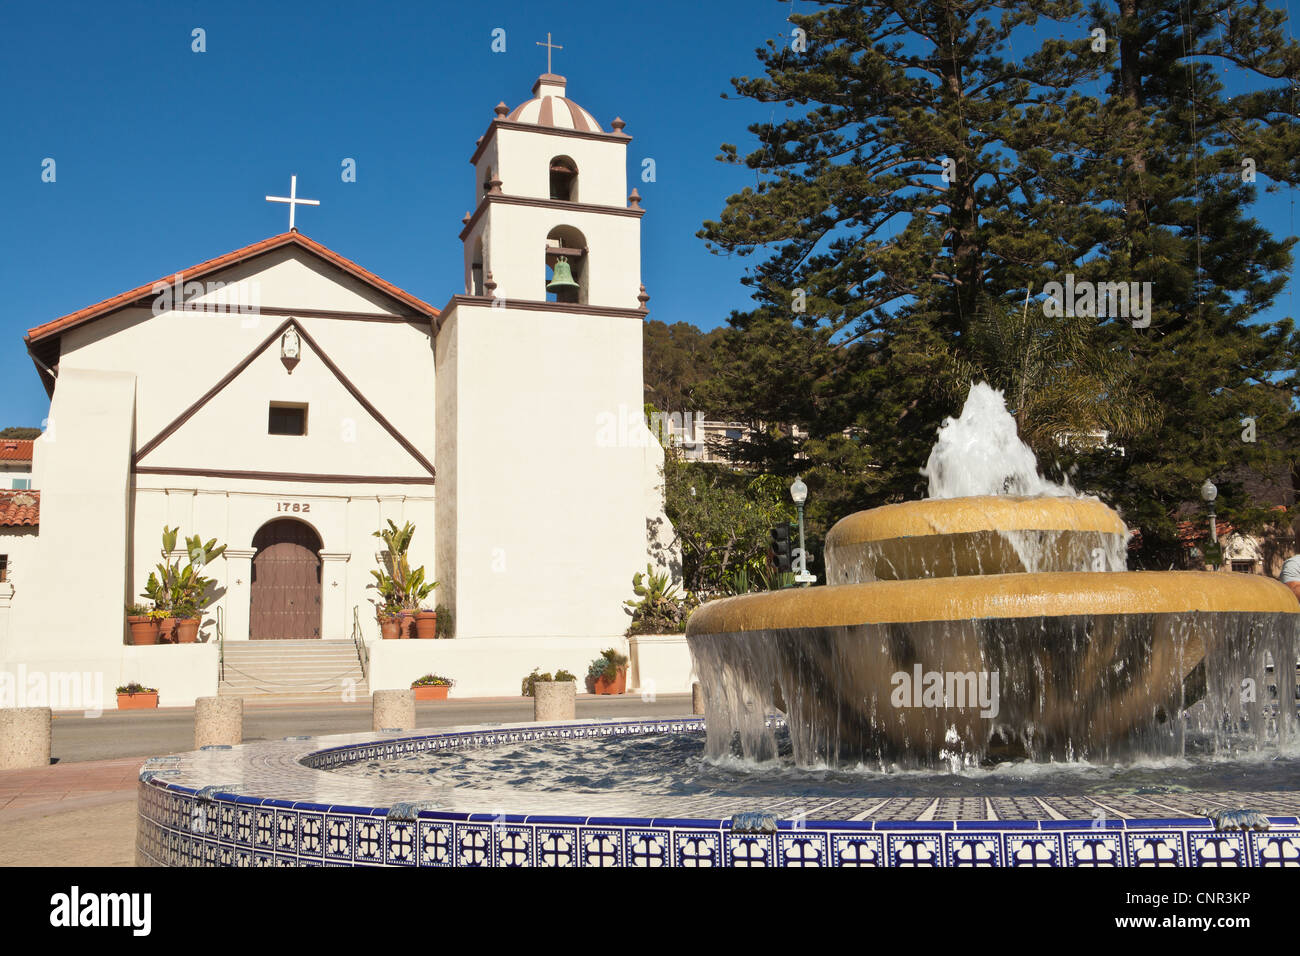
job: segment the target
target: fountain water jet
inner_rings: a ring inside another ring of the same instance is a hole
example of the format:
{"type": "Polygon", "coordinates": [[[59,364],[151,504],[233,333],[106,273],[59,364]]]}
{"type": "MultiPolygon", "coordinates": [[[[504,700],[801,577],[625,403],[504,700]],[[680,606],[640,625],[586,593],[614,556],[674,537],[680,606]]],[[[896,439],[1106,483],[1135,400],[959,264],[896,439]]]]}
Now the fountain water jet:
{"type": "Polygon", "coordinates": [[[977,762],[996,756],[1102,760],[1183,752],[1186,707],[1203,697],[1204,731],[1223,737],[1245,717],[1259,746],[1295,737],[1295,664],[1300,636],[1300,604],[1285,586],[1264,577],[1210,572],[1127,572],[1124,559],[1128,534],[1118,515],[1097,500],[1042,478],[998,391],[975,384],[960,418],[946,420],[926,468],[932,498],[853,514],[832,527],[825,544],[828,587],[753,594],[711,602],[692,615],[687,634],[698,673],[706,688],[710,755],[723,755],[738,733],[745,756],[767,758],[775,748],[763,718],[773,707],[787,713],[796,762],[928,766],[977,762]],[[1242,701],[1243,679],[1261,690],[1277,685],[1276,715],[1266,700],[1242,701]],[[979,700],[997,681],[996,707],[979,700]]]}

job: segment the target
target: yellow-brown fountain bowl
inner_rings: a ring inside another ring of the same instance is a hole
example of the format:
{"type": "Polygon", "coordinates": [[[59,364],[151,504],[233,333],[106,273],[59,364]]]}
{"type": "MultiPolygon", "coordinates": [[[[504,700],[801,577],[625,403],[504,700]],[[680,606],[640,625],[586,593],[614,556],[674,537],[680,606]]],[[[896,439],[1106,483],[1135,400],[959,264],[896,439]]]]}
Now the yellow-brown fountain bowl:
{"type": "Polygon", "coordinates": [[[693,613],[686,634],[711,708],[740,705],[722,700],[723,688],[741,687],[788,713],[797,756],[804,760],[893,760],[904,754],[925,763],[944,750],[981,758],[994,738],[1012,742],[1032,757],[1113,756],[1143,736],[1179,733],[1176,717],[1189,702],[1184,687],[1207,654],[1255,660],[1268,648],[1291,647],[1300,624],[1300,604],[1288,588],[1263,576],[1202,572],[1048,572],[887,581],[752,594],[710,602],[693,613]],[[997,675],[998,695],[993,709],[976,700],[920,701],[899,691],[915,684],[914,675],[997,675]]]}
{"type": "Polygon", "coordinates": [[[1038,571],[1122,571],[1127,529],[1117,513],[1095,498],[984,496],[950,499],[931,499],[888,505],[850,515],[833,526],[826,538],[827,581],[831,584],[1038,571]]]}

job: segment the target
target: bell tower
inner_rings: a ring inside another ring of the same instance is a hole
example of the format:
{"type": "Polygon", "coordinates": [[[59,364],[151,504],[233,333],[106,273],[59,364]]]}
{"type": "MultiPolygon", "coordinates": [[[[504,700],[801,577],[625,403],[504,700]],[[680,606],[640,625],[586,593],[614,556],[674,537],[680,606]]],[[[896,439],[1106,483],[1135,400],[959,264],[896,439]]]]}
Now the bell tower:
{"type": "MultiPolygon", "coordinates": [[[[640,197],[627,191],[627,136],[622,119],[613,119],[608,130],[566,94],[566,78],[547,71],[532,86],[532,98],[512,109],[501,102],[472,156],[474,209],[463,219],[464,294],[454,296],[439,316],[436,343],[437,434],[436,441],[439,600],[455,608],[457,639],[520,639],[589,643],[597,651],[621,639],[629,620],[622,603],[631,596],[631,576],[647,565],[648,525],[660,514],[659,473],[663,453],[643,423],[642,331],[647,299],[640,278],[640,197]]],[[[533,650],[523,673],[547,660],[533,650]]]]}
{"type": "Polygon", "coordinates": [[[546,72],[532,85],[533,98],[512,110],[502,103],[471,159],[475,172],[477,206],[460,234],[465,246],[466,294],[501,298],[620,308],[640,308],[640,196],[627,192],[626,155],[629,139],[621,119],[614,119],[607,133],[588,111],[566,96],[566,78],[546,72]]]}

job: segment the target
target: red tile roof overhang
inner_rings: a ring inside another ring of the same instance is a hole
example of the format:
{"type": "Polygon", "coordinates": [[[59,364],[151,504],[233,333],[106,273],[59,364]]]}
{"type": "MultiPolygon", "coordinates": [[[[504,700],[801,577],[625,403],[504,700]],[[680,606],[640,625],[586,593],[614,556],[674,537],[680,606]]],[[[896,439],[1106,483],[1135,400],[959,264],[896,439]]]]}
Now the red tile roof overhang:
{"type": "MultiPolygon", "coordinates": [[[[436,322],[439,310],[319,243],[294,230],[268,238],[180,271],[187,280],[196,279],[287,246],[295,246],[309,251],[395,300],[413,317],[425,317],[436,322]]],[[[48,393],[53,393],[54,372],[59,360],[62,333],[152,298],[158,284],[170,284],[176,278],[174,273],[29,330],[25,337],[27,349],[38,369],[48,393]]]]}
{"type": "Polygon", "coordinates": [[[0,461],[31,462],[33,457],[33,440],[0,439],[0,461]]]}
{"type": "Polygon", "coordinates": [[[0,491],[0,527],[34,527],[39,525],[40,495],[39,491],[0,491]]]}

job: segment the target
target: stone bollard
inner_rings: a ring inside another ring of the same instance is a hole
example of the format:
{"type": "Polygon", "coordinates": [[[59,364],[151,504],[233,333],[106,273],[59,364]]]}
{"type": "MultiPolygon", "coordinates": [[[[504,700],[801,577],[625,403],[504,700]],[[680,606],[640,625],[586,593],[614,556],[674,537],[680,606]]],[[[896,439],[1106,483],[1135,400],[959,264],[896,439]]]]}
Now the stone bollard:
{"type": "Polygon", "coordinates": [[[377,690],[372,693],[373,727],[375,731],[390,729],[407,731],[415,729],[415,697],[413,689],[404,690],[377,690]]]}
{"type": "Polygon", "coordinates": [[[563,682],[538,682],[534,684],[534,721],[575,720],[576,686],[571,680],[563,682]]]}
{"type": "Polygon", "coordinates": [[[699,682],[694,682],[692,686],[692,715],[702,715],[705,713],[703,689],[699,682]]]}
{"type": "Polygon", "coordinates": [[[0,770],[50,766],[51,753],[51,709],[47,707],[0,708],[0,770]]]}
{"type": "Polygon", "coordinates": [[[237,745],[243,743],[243,697],[200,697],[195,700],[195,750],[214,745],[237,745]]]}

